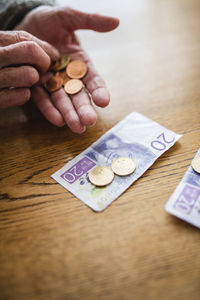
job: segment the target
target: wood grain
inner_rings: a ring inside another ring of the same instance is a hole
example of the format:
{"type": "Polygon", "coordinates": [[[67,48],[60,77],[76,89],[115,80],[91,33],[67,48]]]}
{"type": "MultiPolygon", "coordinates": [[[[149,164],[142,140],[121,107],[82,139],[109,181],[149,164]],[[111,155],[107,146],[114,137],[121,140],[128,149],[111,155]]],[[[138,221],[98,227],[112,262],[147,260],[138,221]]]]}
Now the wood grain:
{"type": "Polygon", "coordinates": [[[177,300],[200,300],[200,233],[198,229],[167,214],[164,209],[164,205],[184,174],[200,145],[200,2],[196,0],[178,0],[158,1],[154,0],[98,1],[92,3],[88,0],[76,1],[69,0],[68,4],[80,9],[118,16],[122,23],[114,33],[102,34],[85,31],[79,33],[85,47],[108,84],[113,99],[108,108],[98,109],[99,117],[97,124],[88,130],[81,136],[72,133],[66,128],[57,128],[49,124],[32,105],[0,111],[0,179],[0,299],[7,300],[47,300],[86,299],[115,300],[128,299],[177,300]],[[95,213],[49,177],[51,174],[86,148],[131,111],[137,111],[158,122],[183,136],[177,144],[160,158],[156,162],[146,173],[103,213],[95,213]]]}

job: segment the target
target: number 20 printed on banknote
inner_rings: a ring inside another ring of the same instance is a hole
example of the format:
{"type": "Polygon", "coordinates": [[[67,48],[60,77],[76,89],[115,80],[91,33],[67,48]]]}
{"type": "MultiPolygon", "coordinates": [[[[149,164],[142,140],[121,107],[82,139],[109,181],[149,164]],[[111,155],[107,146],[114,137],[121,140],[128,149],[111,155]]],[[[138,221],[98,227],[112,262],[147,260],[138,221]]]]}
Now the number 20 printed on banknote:
{"type": "Polygon", "coordinates": [[[95,211],[102,211],[117,198],[153,164],[157,158],[172,146],[181,136],[169,130],[157,123],[136,112],[133,112],[111,129],[82,153],[69,162],[62,168],[52,175],[54,179],[95,211]],[[110,166],[113,160],[121,156],[130,157],[136,162],[136,169],[134,173],[128,176],[121,177],[116,175],[112,183],[104,187],[96,187],[89,182],[88,175],[89,171],[96,166],[110,166]]]}
{"type": "MultiPolygon", "coordinates": [[[[167,203],[165,207],[168,212],[185,221],[199,228],[200,228],[200,174],[196,173],[192,168],[191,165],[186,172],[183,178],[170,198],[167,203]]],[[[196,156],[200,156],[200,148],[196,155],[196,156]]]]}

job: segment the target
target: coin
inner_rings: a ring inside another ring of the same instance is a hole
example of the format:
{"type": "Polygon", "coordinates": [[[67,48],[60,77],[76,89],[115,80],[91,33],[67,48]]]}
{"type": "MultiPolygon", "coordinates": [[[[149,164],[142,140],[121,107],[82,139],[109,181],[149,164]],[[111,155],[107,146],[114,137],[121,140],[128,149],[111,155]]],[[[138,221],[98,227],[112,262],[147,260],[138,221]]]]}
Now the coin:
{"type": "Polygon", "coordinates": [[[97,186],[103,186],[107,185],[112,182],[113,178],[114,178],[114,174],[111,169],[105,166],[98,166],[94,168],[89,172],[89,179],[91,183],[97,186]]]}
{"type": "Polygon", "coordinates": [[[113,172],[117,175],[122,176],[131,175],[129,174],[133,173],[136,168],[135,162],[130,158],[128,157],[120,157],[118,158],[112,162],[111,168],[113,172]]]}
{"type": "Polygon", "coordinates": [[[82,81],[78,79],[73,79],[69,80],[64,86],[64,90],[66,91],[66,93],[73,95],[71,94],[75,94],[77,93],[82,89],[83,85],[82,81]]]}
{"type": "Polygon", "coordinates": [[[52,76],[54,77],[52,77],[47,81],[46,82],[44,85],[44,86],[49,92],[53,92],[61,88],[63,84],[63,79],[60,77],[52,76]]]}
{"type": "Polygon", "coordinates": [[[74,60],[70,62],[67,67],[66,70],[67,75],[71,78],[76,79],[80,79],[84,77],[87,72],[87,65],[82,61],[78,60],[74,60]]]}
{"type": "Polygon", "coordinates": [[[196,157],[192,160],[192,166],[193,170],[200,174],[200,156],[196,157]]]}
{"type": "Polygon", "coordinates": [[[61,77],[63,80],[63,85],[65,85],[70,79],[66,73],[65,71],[61,72],[56,72],[56,76],[55,74],[56,77],[61,77]]]}
{"type": "Polygon", "coordinates": [[[67,54],[63,54],[59,59],[59,60],[56,61],[52,67],[51,66],[52,71],[56,71],[54,72],[60,71],[66,68],[66,67],[69,63],[70,62],[70,58],[67,54]]]}

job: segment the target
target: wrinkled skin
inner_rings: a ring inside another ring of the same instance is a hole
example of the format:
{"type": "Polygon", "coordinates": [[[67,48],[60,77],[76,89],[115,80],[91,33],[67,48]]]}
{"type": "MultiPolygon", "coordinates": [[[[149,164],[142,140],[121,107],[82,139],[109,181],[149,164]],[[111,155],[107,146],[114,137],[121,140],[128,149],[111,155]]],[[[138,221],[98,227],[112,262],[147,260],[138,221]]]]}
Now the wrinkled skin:
{"type": "Polygon", "coordinates": [[[60,54],[53,46],[43,41],[24,31],[0,31],[0,109],[10,107],[10,106],[21,105],[25,103],[30,99],[31,93],[30,88],[39,81],[40,74],[45,74],[48,70],[52,60],[54,60],[58,58],[60,54]]]}
{"type": "Polygon", "coordinates": [[[95,124],[97,116],[93,103],[100,107],[104,107],[108,105],[110,98],[108,91],[103,80],[96,71],[85,51],[82,48],[74,32],[79,29],[88,29],[100,32],[106,32],[114,29],[119,25],[119,20],[115,18],[102,16],[94,14],[88,14],[66,7],[57,7],[41,6],[28,13],[22,21],[16,28],[16,30],[24,30],[32,34],[38,38],[49,43],[58,49],[62,53],[68,53],[72,59],[79,59],[85,61],[88,67],[88,71],[83,80],[85,87],[82,91],[75,95],[69,96],[61,89],[49,95],[39,83],[32,88],[32,98],[42,113],[49,121],[55,125],[60,126],[67,124],[72,131],[77,133],[81,133],[85,131],[86,127],[95,124]]]}

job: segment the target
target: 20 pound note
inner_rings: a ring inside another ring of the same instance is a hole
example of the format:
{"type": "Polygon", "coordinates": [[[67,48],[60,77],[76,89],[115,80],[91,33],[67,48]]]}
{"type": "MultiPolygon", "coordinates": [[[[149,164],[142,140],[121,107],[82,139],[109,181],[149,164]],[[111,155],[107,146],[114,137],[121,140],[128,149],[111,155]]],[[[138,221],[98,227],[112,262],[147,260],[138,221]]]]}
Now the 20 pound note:
{"type": "MultiPolygon", "coordinates": [[[[179,184],[174,192],[166,204],[165,207],[168,212],[185,221],[191,224],[200,228],[200,175],[193,170],[191,164],[189,168],[186,172],[182,180],[179,184]]],[[[199,149],[195,157],[200,155],[200,149],[199,149]]]]}
{"type": "Polygon", "coordinates": [[[116,199],[152,165],[156,159],[172,146],[181,136],[167,129],[153,121],[136,112],[133,112],[111,129],[82,153],[69,162],[62,168],[52,175],[54,179],[95,211],[101,211],[104,209],[116,199]],[[88,175],[89,171],[96,166],[110,166],[113,160],[122,156],[133,158],[136,164],[136,168],[135,172],[128,176],[121,177],[116,175],[112,183],[104,187],[96,187],[89,182],[88,175]]]}

